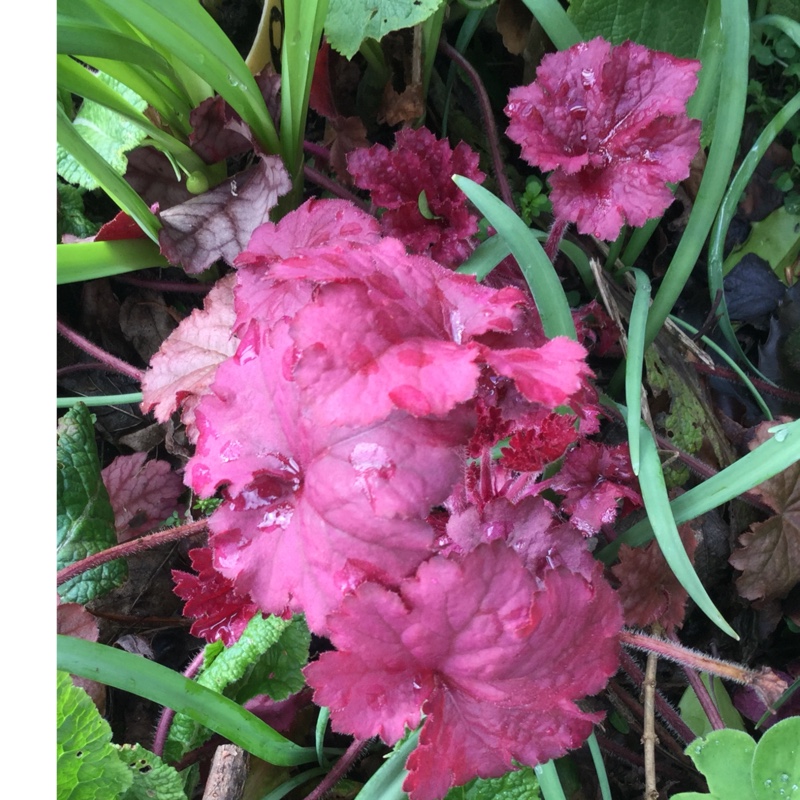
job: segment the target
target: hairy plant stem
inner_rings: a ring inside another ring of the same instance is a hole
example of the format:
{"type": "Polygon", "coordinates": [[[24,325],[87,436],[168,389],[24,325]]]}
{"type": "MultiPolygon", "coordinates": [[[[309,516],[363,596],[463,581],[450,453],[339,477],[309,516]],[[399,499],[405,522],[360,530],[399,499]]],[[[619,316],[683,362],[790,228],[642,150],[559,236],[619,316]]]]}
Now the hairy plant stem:
{"type": "Polygon", "coordinates": [[[319,800],[339,782],[354,764],[368,741],[367,739],[354,739],[343,755],[337,761],[328,773],[311,793],[310,792],[304,800],[319,800]]]}
{"type": "Polygon", "coordinates": [[[550,261],[554,263],[559,247],[561,241],[569,224],[567,220],[556,217],[551,227],[546,241],[543,247],[550,261]]]}
{"type": "Polygon", "coordinates": [[[312,182],[343,199],[350,201],[365,212],[370,213],[370,205],[340,184],[314,168],[306,164],[304,167],[305,176],[312,182]]]}
{"type": "Polygon", "coordinates": [[[57,574],[57,587],[91,569],[116,559],[129,556],[155,548],[164,544],[181,540],[205,532],[207,525],[206,519],[140,537],[91,555],[60,570],[57,574]]]}
{"type": "Polygon", "coordinates": [[[671,641],[623,629],[620,635],[620,643],[650,653],[654,653],[682,666],[717,676],[747,686],[752,686],[767,706],[771,706],[787,687],[786,682],[770,669],[753,670],[738,664],[717,659],[698,652],[671,641]]]}
{"type": "Polygon", "coordinates": [[[715,731],[723,729],[725,725],[717,708],[707,688],[700,677],[697,672],[686,667],[681,667],[684,673],[712,727],[715,731]]]}
{"type": "Polygon", "coordinates": [[[57,319],[57,331],[66,339],[89,355],[118,372],[127,375],[140,383],[145,372],[112,355],[90,341],[57,319]]]}
{"type": "Polygon", "coordinates": [[[495,176],[500,196],[504,203],[516,213],[516,209],[509,184],[505,174],[503,162],[500,151],[499,139],[489,97],[478,73],[464,56],[442,38],[439,43],[439,51],[448,57],[461,69],[466,73],[470,80],[477,97],[483,121],[495,176]]]}
{"type": "MultiPolygon", "coordinates": [[[[164,707],[159,718],[153,742],[153,752],[159,757],[163,756],[164,748],[175,713],[173,709],[164,707]]],[[[205,652],[203,648],[189,664],[182,674],[185,678],[192,679],[198,673],[204,661],[205,652]]]]}
{"type": "MultiPolygon", "coordinates": [[[[773,396],[794,404],[800,404],[800,393],[773,385],[754,376],[749,376],[751,382],[759,391],[773,396]]],[[[702,374],[723,379],[741,386],[742,382],[739,376],[732,370],[720,365],[709,366],[700,361],[694,361],[690,363],[696,371],[702,374]]]]}

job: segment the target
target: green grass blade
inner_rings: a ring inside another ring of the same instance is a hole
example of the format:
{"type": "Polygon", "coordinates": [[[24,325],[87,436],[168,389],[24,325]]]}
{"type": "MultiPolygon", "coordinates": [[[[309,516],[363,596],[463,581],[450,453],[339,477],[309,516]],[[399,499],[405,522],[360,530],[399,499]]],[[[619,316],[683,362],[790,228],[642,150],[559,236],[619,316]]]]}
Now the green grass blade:
{"type": "MultiPolygon", "coordinates": [[[[678,524],[695,518],[752,489],[800,460],[800,419],[774,428],[775,435],[748,454],[707,480],[676,498],[670,503],[671,513],[678,524]]],[[[634,546],[641,545],[653,538],[653,530],[647,518],[636,524],[599,552],[598,557],[607,564],[613,561],[622,543],[634,546]]]]}
{"type": "Polygon", "coordinates": [[[633,266],[646,246],[661,221],[661,217],[657,217],[649,220],[641,227],[633,230],[629,240],[622,253],[620,259],[625,266],[633,266]]]}
{"type": "Polygon", "coordinates": [[[737,209],[739,201],[754,172],[770,145],[785,126],[800,109],[800,91],[787,102],[773,118],[758,137],[737,171],[724,198],[710,237],[708,263],[708,282],[712,302],[716,302],[717,294],[721,293],[722,299],[718,307],[720,329],[734,349],[738,357],[756,373],[767,380],[750,362],[739,343],[729,317],[724,294],[723,254],[724,244],[728,229],[737,209]]]}
{"type": "Polygon", "coordinates": [[[522,0],[535,17],[557,49],[564,50],[583,40],[582,36],[563,8],[557,0],[522,0]]]}
{"type": "Polygon", "coordinates": [[[125,394],[101,396],[65,398],[57,398],[56,408],[70,408],[81,402],[88,407],[111,406],[116,406],[141,403],[143,398],[142,392],[125,394]]]}
{"type": "Polygon", "coordinates": [[[314,778],[325,774],[328,770],[320,767],[315,767],[291,778],[267,794],[263,796],[262,800],[280,800],[296,788],[304,784],[314,778]]]}
{"type": "Polygon", "coordinates": [[[800,49],[800,22],[783,15],[772,14],[761,17],[753,23],[753,27],[770,26],[777,28],[789,37],[800,49]]]}
{"type": "Polygon", "coordinates": [[[57,281],[59,285],[111,276],[157,266],[169,266],[167,259],[161,255],[157,246],[150,239],[133,239],[112,241],[69,243],[57,245],[57,281]]]}
{"type": "Polygon", "coordinates": [[[534,234],[514,212],[487,190],[470,179],[455,174],[453,180],[504,239],[515,257],[530,288],[540,315],[545,333],[548,337],[565,336],[576,340],[576,333],[569,306],[559,278],[553,266],[534,234]]]}
{"type": "Polygon", "coordinates": [[[326,707],[320,707],[318,717],[315,729],[315,746],[317,755],[317,759],[320,767],[328,767],[329,765],[324,754],[324,738],[330,717],[330,709],[326,707]]]}
{"type": "Polygon", "coordinates": [[[696,573],[684,548],[670,504],[660,460],[655,442],[649,430],[644,424],[640,424],[640,470],[639,481],[647,516],[664,557],[675,576],[689,595],[708,618],[727,634],[738,640],[738,636],[716,608],[696,573]]]}
{"type": "Polygon", "coordinates": [[[627,425],[630,456],[634,474],[639,476],[640,460],[640,435],[642,374],[645,348],[644,344],[645,330],[651,291],[651,285],[648,276],[639,269],[632,269],[636,279],[636,288],[630,316],[625,374],[625,392],[627,411],[627,425]]]}
{"type": "Polygon", "coordinates": [[[93,176],[116,204],[133,218],[143,231],[157,244],[161,224],[142,199],[122,177],[118,175],[98,153],[82,138],[59,105],[57,109],[57,138],[59,143],[93,176]]]}
{"type": "Polygon", "coordinates": [[[158,147],[172,154],[183,166],[187,172],[206,172],[207,164],[185,144],[154,125],[149,119],[109,86],[101,81],[91,72],[68,56],[58,55],[57,60],[58,85],[89,100],[109,108],[132,122],[144,131],[158,147]]]}
{"type": "Polygon", "coordinates": [[[720,0],[710,0],[707,7],[703,30],[698,51],[698,58],[702,64],[697,88],[687,105],[687,116],[701,120],[705,131],[719,91],[722,61],[724,50],[724,39],[721,21],[720,0]]]}
{"type": "Polygon", "coordinates": [[[356,796],[355,800],[407,800],[407,794],[402,790],[402,785],[407,775],[405,765],[408,757],[417,745],[419,736],[419,729],[417,729],[389,756],[385,762],[371,777],[356,796]]]}
{"type": "Polygon", "coordinates": [[[595,733],[593,731],[588,740],[588,745],[592,758],[599,784],[602,800],[612,800],[610,785],[600,749],[595,733]]]}
{"type": "Polygon", "coordinates": [[[168,4],[157,0],[95,0],[99,5],[106,6],[122,16],[138,29],[163,52],[171,54],[217,91],[237,112],[250,127],[255,137],[269,152],[278,153],[280,149],[277,133],[256,83],[243,60],[231,42],[200,4],[191,0],[171,0],[168,4]]]}
{"type": "MultiPolygon", "coordinates": [[[[728,366],[731,370],[735,372],[744,385],[750,392],[763,415],[768,420],[772,420],[773,416],[765,401],[752,382],[746,374],[732,358],[720,347],[715,342],[703,334],[700,339],[706,346],[714,351],[728,366]]],[[[696,328],[682,320],[671,315],[670,318],[674,323],[688,331],[692,336],[696,336],[700,332],[696,328]]]]}
{"type": "Polygon", "coordinates": [[[281,56],[281,141],[284,159],[297,193],[301,190],[299,184],[303,155],[303,143],[311,84],[324,23],[328,7],[328,0],[303,0],[303,2],[288,2],[284,4],[284,33],[281,56]]]}
{"type": "Polygon", "coordinates": [[[563,788],[554,763],[552,760],[543,764],[535,766],[534,768],[544,800],[566,800],[563,788]]]}
{"type": "Polygon", "coordinates": [[[736,154],[744,118],[748,77],[749,35],[749,14],[746,0],[726,0],[722,5],[722,24],[724,39],[722,70],[724,77],[724,102],[719,103],[716,118],[714,136],[700,188],[687,226],[651,307],[646,331],[645,346],[652,343],[673,307],[699,257],[718,210],[736,154]]]}
{"type": "Polygon", "coordinates": [[[189,716],[204,726],[220,734],[259,758],[277,766],[294,766],[316,761],[315,749],[300,747],[284,737],[247,710],[222,695],[202,686],[163,666],[122,650],[77,638],[59,635],[57,639],[57,656],[58,668],[135,694],[189,716]]]}

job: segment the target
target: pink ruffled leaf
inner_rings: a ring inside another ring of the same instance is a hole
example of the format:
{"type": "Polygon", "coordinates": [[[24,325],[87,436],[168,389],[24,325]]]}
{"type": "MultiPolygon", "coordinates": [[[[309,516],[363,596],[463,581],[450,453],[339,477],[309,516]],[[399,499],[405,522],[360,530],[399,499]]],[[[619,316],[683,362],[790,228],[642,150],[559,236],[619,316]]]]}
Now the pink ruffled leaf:
{"type": "Polygon", "coordinates": [[[543,58],[533,84],[512,89],[505,111],[511,121],[507,133],[510,138],[521,146],[523,159],[544,170],[555,170],[550,178],[552,203],[557,217],[577,223],[578,230],[605,239],[615,239],[623,224],[640,225],[648,219],[660,215],[673,200],[666,184],[688,178],[690,162],[698,151],[701,122],[686,117],[686,104],[697,86],[698,61],[677,58],[628,41],[614,48],[600,37],[543,58]]]}
{"type": "Polygon", "coordinates": [[[330,707],[334,729],[363,737],[379,735],[390,745],[401,737],[405,724],[413,728],[425,713],[419,745],[406,763],[410,773],[403,787],[414,800],[438,800],[452,787],[476,777],[498,777],[512,768],[512,759],[531,766],[560,755],[583,742],[599,715],[581,712],[574,701],[600,690],[617,667],[617,636],[622,618],[613,593],[596,572],[594,584],[565,570],[552,570],[537,582],[512,550],[500,542],[478,547],[459,562],[439,557],[428,560],[395,592],[367,583],[357,589],[330,618],[331,637],[339,652],[326,653],[306,668],[306,678],[315,691],[315,702],[330,707]],[[573,620],[566,635],[561,621],[573,620]]]}
{"type": "Polygon", "coordinates": [[[152,360],[142,382],[142,410],[146,413],[152,410],[158,422],[166,422],[180,405],[190,440],[195,441],[194,410],[201,396],[207,392],[219,365],[237,351],[238,339],[231,333],[235,317],[233,302],[234,275],[221,279],[206,297],[203,308],[192,312],[165,341],[152,360]]]}

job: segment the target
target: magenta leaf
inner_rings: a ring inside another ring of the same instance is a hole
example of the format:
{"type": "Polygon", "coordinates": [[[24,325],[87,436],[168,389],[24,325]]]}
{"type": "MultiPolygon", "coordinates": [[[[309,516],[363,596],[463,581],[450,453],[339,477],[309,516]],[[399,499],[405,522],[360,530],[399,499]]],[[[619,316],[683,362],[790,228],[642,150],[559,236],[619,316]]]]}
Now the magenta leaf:
{"type": "Polygon", "coordinates": [[[448,267],[459,266],[476,246],[477,215],[467,207],[467,199],[451,180],[453,174],[463,175],[481,184],[485,176],[478,168],[478,156],[463,141],[453,150],[446,140],[437,140],[429,130],[408,128],[397,132],[395,148],[391,151],[381,145],[354,151],[348,156],[348,166],[357,187],[369,190],[374,203],[389,210],[380,219],[385,234],[400,238],[413,253],[426,254],[448,267]],[[432,218],[425,217],[420,209],[420,192],[424,193],[432,218]]]}
{"type": "Polygon", "coordinates": [[[180,264],[189,274],[197,274],[221,258],[231,264],[239,253],[244,250],[254,230],[267,220],[269,212],[276,204],[279,197],[289,191],[290,183],[288,174],[278,156],[262,156],[259,163],[244,172],[224,181],[215,188],[161,213],[160,217],[163,227],[159,234],[160,251],[173,263],[180,264]]]}
{"type": "Polygon", "coordinates": [[[617,634],[621,626],[621,612],[612,590],[603,582],[597,566],[592,581],[563,569],[547,570],[537,581],[512,550],[499,541],[476,548],[459,562],[437,556],[422,564],[414,577],[403,582],[398,594],[369,582],[347,597],[330,619],[331,638],[339,652],[325,653],[305,670],[309,684],[315,689],[315,702],[330,707],[334,729],[364,738],[378,734],[391,745],[402,736],[405,726],[416,727],[425,714],[418,746],[407,762],[410,773],[403,786],[413,800],[435,800],[474,777],[498,777],[512,768],[512,760],[534,766],[581,744],[600,715],[582,712],[574,702],[601,689],[617,666],[617,634]]]}
{"type": "Polygon", "coordinates": [[[686,104],[696,87],[700,62],[682,59],[629,42],[614,47],[600,37],[543,58],[533,84],[512,89],[505,111],[511,120],[507,133],[511,139],[522,146],[522,158],[544,170],[555,170],[550,177],[552,204],[557,217],[577,223],[578,230],[608,240],[616,238],[623,224],[638,226],[662,213],[673,200],[667,183],[680,181],[689,176],[689,165],[699,148],[700,122],[686,117],[686,104]]]}

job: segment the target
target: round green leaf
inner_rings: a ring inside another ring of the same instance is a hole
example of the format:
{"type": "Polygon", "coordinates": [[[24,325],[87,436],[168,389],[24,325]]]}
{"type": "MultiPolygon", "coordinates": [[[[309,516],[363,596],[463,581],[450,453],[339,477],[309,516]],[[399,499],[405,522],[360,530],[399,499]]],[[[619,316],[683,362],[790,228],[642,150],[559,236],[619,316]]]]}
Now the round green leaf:
{"type": "Polygon", "coordinates": [[[792,717],[779,722],[767,730],[757,745],[752,763],[752,784],[756,800],[800,800],[800,717],[792,717]]]}

